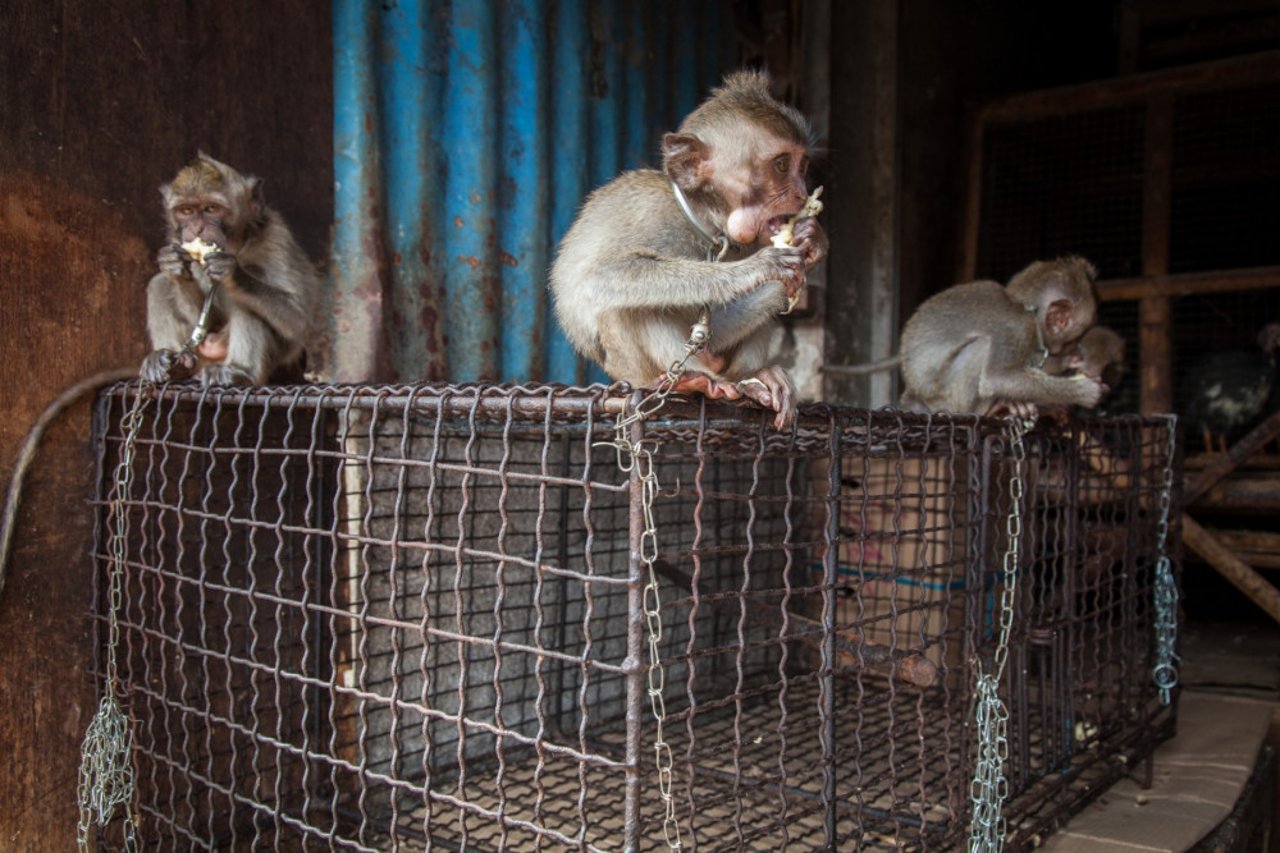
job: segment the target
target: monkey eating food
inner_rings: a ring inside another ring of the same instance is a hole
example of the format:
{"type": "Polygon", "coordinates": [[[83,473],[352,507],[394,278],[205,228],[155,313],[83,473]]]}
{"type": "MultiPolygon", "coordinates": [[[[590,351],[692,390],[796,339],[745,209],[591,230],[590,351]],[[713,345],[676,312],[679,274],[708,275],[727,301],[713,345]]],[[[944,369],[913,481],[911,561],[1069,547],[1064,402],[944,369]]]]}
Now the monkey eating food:
{"type": "Polygon", "coordinates": [[[1073,377],[1053,375],[1044,368],[1049,358],[1063,355],[1094,323],[1097,303],[1092,287],[1097,274],[1092,264],[1076,255],[1053,260],[1033,262],[1003,286],[992,280],[955,285],[925,300],[905,325],[901,340],[901,368],[906,387],[902,399],[905,408],[993,415],[1008,413],[1024,417],[1034,416],[1038,405],[1078,405],[1092,409],[1104,393],[1100,378],[1092,376],[1073,377]]]}
{"type": "Polygon", "coordinates": [[[180,170],[172,182],[161,187],[165,207],[168,243],[156,255],[160,270],[148,285],[148,329],[153,350],[144,360],[140,372],[144,380],[158,382],[196,371],[204,385],[262,384],[276,368],[299,361],[314,330],[321,286],[317,271],[297,243],[281,215],[263,203],[260,179],[245,175],[201,152],[197,159],[180,170]],[[209,300],[209,336],[193,335],[209,300]]]}
{"type": "Polygon", "coordinates": [[[643,388],[660,382],[668,368],[683,358],[691,327],[708,310],[711,334],[709,346],[691,358],[675,389],[734,400],[746,397],[776,411],[775,426],[785,427],[794,417],[794,388],[783,367],[768,364],[770,328],[804,284],[806,272],[826,256],[828,239],[814,217],[802,215],[794,224],[793,245],[775,246],[769,243],[805,205],[812,130],[799,111],[772,98],[767,73],[741,71],[731,75],[661,143],[663,170],[643,169],[627,172],[590,195],[560,245],[549,278],[558,319],[576,350],[600,363],[611,377],[643,388]]]}

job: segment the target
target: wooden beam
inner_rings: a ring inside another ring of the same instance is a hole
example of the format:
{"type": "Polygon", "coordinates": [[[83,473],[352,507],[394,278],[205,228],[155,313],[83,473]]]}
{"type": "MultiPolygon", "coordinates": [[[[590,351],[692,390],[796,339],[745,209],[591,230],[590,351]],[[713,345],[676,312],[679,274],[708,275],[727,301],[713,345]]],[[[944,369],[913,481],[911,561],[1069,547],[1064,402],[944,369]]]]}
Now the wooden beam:
{"type": "Polygon", "coordinates": [[[980,111],[979,120],[984,123],[1015,123],[1043,117],[1068,115],[1074,112],[1093,111],[1119,105],[1144,101],[1154,94],[1175,92],[1180,94],[1280,80],[1280,50],[1269,50],[1235,58],[1180,67],[1174,69],[1137,74],[1069,87],[1038,90],[988,104],[980,111]]]}
{"type": "Polygon", "coordinates": [[[1203,494],[1193,503],[1184,503],[1185,508],[1197,510],[1210,510],[1243,515],[1260,515],[1280,513],[1280,481],[1273,477],[1245,476],[1238,475],[1223,480],[1203,494]]]}
{"type": "MultiPolygon", "coordinates": [[[[1143,186],[1142,271],[1145,277],[1162,277],[1168,273],[1171,214],[1171,181],[1173,130],[1173,98],[1168,93],[1155,96],[1148,102],[1144,132],[1145,145],[1143,186]]],[[[1150,415],[1172,411],[1172,304],[1168,296],[1159,294],[1144,297],[1139,304],[1139,342],[1140,410],[1143,415],[1150,415]]]]}
{"type": "Polygon", "coordinates": [[[1244,562],[1189,516],[1184,515],[1182,519],[1182,536],[1184,543],[1280,624],[1280,591],[1264,577],[1244,562]]]}
{"type": "Polygon", "coordinates": [[[1256,569],[1280,569],[1280,534],[1260,531],[1214,529],[1207,531],[1247,563],[1256,569]]]}
{"type": "MultiPolygon", "coordinates": [[[[1247,458],[1260,450],[1267,444],[1280,435],[1280,411],[1277,411],[1231,447],[1227,453],[1222,455],[1202,470],[1185,490],[1183,494],[1183,505],[1190,505],[1229,475],[1247,458]]],[[[1275,490],[1280,493],[1280,484],[1276,484],[1275,490]]]]}
{"type": "Polygon", "coordinates": [[[1168,297],[1252,291],[1280,287],[1280,266],[1264,267],[1217,272],[1146,276],[1134,278],[1099,281],[1096,286],[1099,299],[1104,302],[1129,301],[1152,297],[1168,297]]]}

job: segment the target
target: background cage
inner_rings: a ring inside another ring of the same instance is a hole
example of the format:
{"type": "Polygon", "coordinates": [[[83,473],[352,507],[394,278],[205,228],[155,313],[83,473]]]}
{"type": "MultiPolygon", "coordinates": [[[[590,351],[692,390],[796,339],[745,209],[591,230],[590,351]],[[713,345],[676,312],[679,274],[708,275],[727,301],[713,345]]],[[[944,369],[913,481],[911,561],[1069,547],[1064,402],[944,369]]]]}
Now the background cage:
{"type": "MultiPolygon", "coordinates": [[[[119,656],[124,698],[133,720],[141,837],[161,848],[414,850],[665,849],[653,762],[653,719],[646,694],[638,484],[619,471],[607,438],[625,399],[603,387],[417,386],[206,390],[168,385],[148,407],[127,496],[100,476],[97,560],[105,573],[119,497],[129,521],[119,656]]],[[[674,400],[643,428],[656,449],[667,734],[675,759],[676,817],[692,850],[950,849],[966,835],[973,756],[971,701],[975,666],[991,654],[1012,469],[1000,421],[806,406],[793,433],[778,433],[760,411],[674,400]]],[[[1173,447],[1168,421],[1130,416],[1085,421],[1029,435],[1017,608],[1007,681],[1011,846],[1026,848],[1174,732],[1174,709],[1160,705],[1150,678],[1154,651],[1153,577],[1161,490],[1173,447]]],[[[119,385],[101,398],[96,419],[100,472],[112,471],[122,446],[118,418],[135,390],[119,385]]]]}
{"type": "Polygon", "coordinates": [[[1003,281],[1033,260],[1070,253],[1083,254],[1099,267],[1100,321],[1117,329],[1129,342],[1130,363],[1143,365],[1107,403],[1115,411],[1186,411],[1185,379],[1192,366],[1209,353],[1252,346],[1263,324],[1280,320],[1280,213],[1274,201],[1280,193],[1280,53],[1270,50],[1243,57],[1012,97],[981,108],[973,122],[960,280],[988,277],[1003,281]]]}

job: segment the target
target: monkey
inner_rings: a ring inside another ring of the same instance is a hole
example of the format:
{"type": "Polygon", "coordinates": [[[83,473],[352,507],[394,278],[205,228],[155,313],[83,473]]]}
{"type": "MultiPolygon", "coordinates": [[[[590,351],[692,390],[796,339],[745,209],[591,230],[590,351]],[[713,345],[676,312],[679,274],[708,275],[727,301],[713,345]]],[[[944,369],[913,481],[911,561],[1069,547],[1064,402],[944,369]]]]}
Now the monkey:
{"type": "Polygon", "coordinates": [[[1034,262],[1014,276],[1006,286],[987,280],[952,286],[924,301],[904,326],[901,341],[901,369],[905,384],[902,406],[918,410],[1035,417],[1038,405],[1078,405],[1092,409],[1102,396],[1102,382],[1096,377],[1073,378],[1052,375],[1043,368],[1049,357],[1060,356],[1095,322],[1097,305],[1092,285],[1098,273],[1091,263],[1077,255],[1034,262]]]}
{"type": "Polygon", "coordinates": [[[204,386],[265,383],[274,369],[300,361],[314,331],[320,293],[319,273],[298,245],[282,216],[264,203],[260,179],[242,173],[202,152],[161,189],[166,221],[166,243],[157,254],[158,273],[148,283],[147,325],[153,351],[144,359],[139,373],[145,381],[160,382],[197,373],[204,386]],[[210,335],[195,347],[188,343],[207,299],[211,299],[210,335]]]}
{"type": "Polygon", "coordinates": [[[1089,377],[1101,381],[1104,395],[1116,387],[1125,374],[1125,342],[1122,336],[1108,327],[1096,325],[1087,330],[1079,340],[1061,354],[1048,356],[1043,369],[1053,375],[1073,375],[1089,377]]]}
{"type": "Polygon", "coordinates": [[[773,98],[765,71],[734,71],[660,143],[662,168],[627,171],[588,196],[558,248],[549,278],[557,318],[576,351],[598,362],[612,378],[640,387],[655,386],[682,357],[693,325],[707,309],[711,336],[708,346],[690,359],[674,388],[732,400],[745,397],[775,411],[774,425],[781,430],[794,418],[794,386],[783,367],[767,364],[770,327],[804,285],[806,273],[826,256],[829,241],[815,217],[803,217],[795,223],[793,246],[770,246],[769,241],[807,201],[806,176],[815,139],[808,121],[798,110],[773,98]]]}

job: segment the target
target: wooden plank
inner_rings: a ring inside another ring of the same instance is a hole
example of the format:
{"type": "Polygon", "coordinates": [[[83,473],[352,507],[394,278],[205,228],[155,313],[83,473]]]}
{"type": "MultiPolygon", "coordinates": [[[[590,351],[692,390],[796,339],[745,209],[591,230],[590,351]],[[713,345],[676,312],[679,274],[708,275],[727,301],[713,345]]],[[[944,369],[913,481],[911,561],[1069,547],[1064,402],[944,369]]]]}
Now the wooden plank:
{"type": "Polygon", "coordinates": [[[1202,495],[1192,504],[1183,504],[1191,510],[1210,510],[1233,513],[1259,515],[1280,512],[1280,481],[1273,477],[1238,475],[1223,480],[1202,495]]]}
{"type": "MultiPolygon", "coordinates": [[[[1232,446],[1228,451],[1202,470],[1183,493],[1183,505],[1190,505],[1238,468],[1243,461],[1260,450],[1280,434],[1280,411],[1278,411],[1232,446]]],[[[1280,481],[1276,481],[1276,488],[1280,491],[1280,481]]]]}
{"type": "Polygon", "coordinates": [[[1096,284],[1099,300],[1106,302],[1139,300],[1151,297],[1170,297],[1252,291],[1280,287],[1280,268],[1274,266],[1216,272],[1146,276],[1134,278],[1100,281],[1096,284]]]}
{"type": "Polygon", "coordinates": [[[1245,563],[1215,537],[1185,513],[1182,519],[1182,537],[1185,544],[1280,624],[1280,591],[1264,577],[1245,563]]]}
{"type": "Polygon", "coordinates": [[[1014,122],[1142,102],[1154,94],[1172,92],[1185,93],[1261,83],[1280,79],[1280,50],[1258,52],[1248,56],[1111,79],[1082,85],[1035,91],[988,104],[980,112],[980,120],[983,124],[1014,122]]]}

